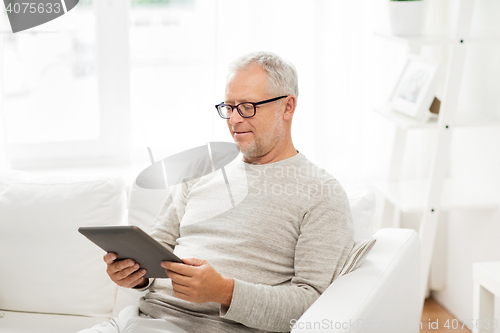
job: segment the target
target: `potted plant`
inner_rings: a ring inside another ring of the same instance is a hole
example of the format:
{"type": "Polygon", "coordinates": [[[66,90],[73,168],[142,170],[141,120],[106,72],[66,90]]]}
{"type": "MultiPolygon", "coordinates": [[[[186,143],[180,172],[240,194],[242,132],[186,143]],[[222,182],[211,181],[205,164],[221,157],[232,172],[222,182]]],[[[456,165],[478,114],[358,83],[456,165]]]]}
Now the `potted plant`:
{"type": "Polygon", "coordinates": [[[421,33],[423,18],[423,0],[389,0],[389,9],[390,25],[392,34],[405,36],[418,35],[421,33]]]}

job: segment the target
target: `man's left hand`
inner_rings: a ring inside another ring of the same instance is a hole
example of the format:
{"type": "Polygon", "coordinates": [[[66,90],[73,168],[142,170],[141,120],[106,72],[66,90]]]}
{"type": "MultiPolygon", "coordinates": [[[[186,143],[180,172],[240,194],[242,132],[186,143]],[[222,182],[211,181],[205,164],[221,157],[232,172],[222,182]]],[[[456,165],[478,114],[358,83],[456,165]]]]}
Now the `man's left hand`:
{"type": "Polygon", "coordinates": [[[161,266],[166,269],[166,272],[171,279],[175,297],[195,303],[200,303],[215,302],[223,304],[229,307],[231,300],[235,281],[231,278],[226,278],[221,275],[204,259],[192,258],[183,258],[183,264],[165,261],[161,263],[161,266]]]}

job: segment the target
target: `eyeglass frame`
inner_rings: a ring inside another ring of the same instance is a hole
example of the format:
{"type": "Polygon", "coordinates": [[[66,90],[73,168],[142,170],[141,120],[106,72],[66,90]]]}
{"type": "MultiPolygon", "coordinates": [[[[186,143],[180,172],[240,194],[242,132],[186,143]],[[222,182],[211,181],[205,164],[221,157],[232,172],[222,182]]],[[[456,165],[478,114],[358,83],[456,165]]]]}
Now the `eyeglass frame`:
{"type": "Polygon", "coordinates": [[[288,97],[290,95],[285,95],[283,96],[277,97],[270,99],[254,103],[255,102],[246,102],[240,103],[234,106],[229,104],[223,103],[222,103],[215,105],[215,107],[220,117],[224,119],[230,119],[234,111],[234,108],[236,108],[239,114],[242,118],[250,118],[255,116],[256,112],[256,106],[276,101],[280,99],[288,97]],[[254,108],[254,112],[253,115],[249,116],[244,116],[241,111],[238,107],[243,104],[252,104],[254,108]],[[220,112],[219,109],[220,106],[227,106],[231,107],[231,115],[228,117],[223,117],[220,112]]]}

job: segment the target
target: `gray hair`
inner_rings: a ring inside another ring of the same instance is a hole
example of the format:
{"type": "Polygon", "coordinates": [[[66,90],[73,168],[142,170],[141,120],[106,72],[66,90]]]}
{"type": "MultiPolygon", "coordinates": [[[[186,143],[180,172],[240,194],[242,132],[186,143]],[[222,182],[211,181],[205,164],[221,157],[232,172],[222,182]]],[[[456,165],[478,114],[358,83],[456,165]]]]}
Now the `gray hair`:
{"type": "Polygon", "coordinates": [[[296,69],[294,65],[284,60],[276,54],[269,52],[264,52],[260,52],[250,53],[242,56],[233,61],[229,66],[229,72],[228,76],[235,72],[246,69],[256,64],[261,66],[267,73],[268,79],[268,89],[269,93],[277,97],[283,95],[294,95],[297,99],[298,95],[298,78],[296,69]]]}

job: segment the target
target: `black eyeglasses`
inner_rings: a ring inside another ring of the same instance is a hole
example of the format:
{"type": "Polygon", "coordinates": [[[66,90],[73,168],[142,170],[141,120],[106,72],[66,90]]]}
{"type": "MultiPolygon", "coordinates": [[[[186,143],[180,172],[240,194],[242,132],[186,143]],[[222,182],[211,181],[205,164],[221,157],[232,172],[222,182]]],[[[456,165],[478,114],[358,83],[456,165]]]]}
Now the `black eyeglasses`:
{"type": "Polygon", "coordinates": [[[284,95],[286,96],[282,96],[262,101],[255,103],[251,102],[247,102],[241,103],[235,106],[229,105],[230,104],[221,103],[215,106],[220,116],[224,119],[229,119],[231,116],[234,108],[236,108],[241,117],[245,118],[249,118],[254,116],[256,112],[256,106],[276,101],[283,98],[288,97],[288,95],[284,95]]]}

